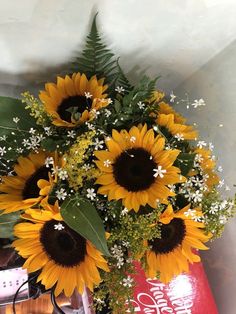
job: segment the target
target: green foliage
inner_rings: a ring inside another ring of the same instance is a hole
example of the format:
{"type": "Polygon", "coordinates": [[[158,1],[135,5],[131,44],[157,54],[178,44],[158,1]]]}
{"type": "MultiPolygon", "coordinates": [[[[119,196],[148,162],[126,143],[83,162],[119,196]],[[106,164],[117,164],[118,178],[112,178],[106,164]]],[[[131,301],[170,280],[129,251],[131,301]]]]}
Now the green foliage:
{"type": "Polygon", "coordinates": [[[107,45],[103,43],[102,39],[98,31],[96,22],[97,14],[96,14],[93,20],[90,32],[86,40],[86,44],[84,49],[81,55],[73,62],[71,70],[74,72],[81,72],[86,74],[90,79],[94,74],[99,78],[105,78],[105,83],[109,84],[109,91],[111,94],[112,86],[121,84],[125,89],[130,90],[131,86],[128,81],[120,67],[114,55],[111,50],[107,48],[107,45]]]}
{"type": "Polygon", "coordinates": [[[0,96],[0,136],[5,135],[11,135],[11,134],[16,128],[16,124],[17,123],[13,122],[13,118],[17,117],[20,119],[17,125],[17,127],[23,131],[28,131],[31,127],[35,127],[36,126],[35,121],[29,114],[25,109],[24,105],[21,101],[20,99],[10,98],[12,97],[6,97],[0,96]]]}
{"type": "Polygon", "coordinates": [[[22,147],[22,142],[24,138],[28,138],[30,128],[36,128],[35,120],[30,116],[28,111],[26,111],[23,104],[21,100],[9,97],[4,97],[0,96],[0,147],[5,148],[6,153],[4,153],[4,157],[1,157],[0,164],[0,173],[4,175],[7,171],[7,163],[9,166],[9,161],[5,162],[8,160],[17,160],[17,155],[16,148],[22,147]],[[17,123],[13,121],[13,117],[19,119],[17,123]]]}
{"type": "Polygon", "coordinates": [[[181,153],[180,153],[177,158],[174,164],[174,166],[175,166],[181,169],[181,174],[184,176],[186,176],[189,172],[192,169],[195,157],[195,154],[181,153]]]}
{"type": "Polygon", "coordinates": [[[121,94],[117,94],[115,99],[113,103],[101,111],[102,112],[107,109],[112,113],[107,120],[105,116],[106,115],[102,114],[101,113],[95,122],[98,127],[104,130],[109,134],[113,128],[119,129],[126,128],[130,128],[134,125],[138,125],[140,123],[144,124],[145,123],[152,125],[153,120],[150,116],[150,110],[148,101],[152,96],[152,95],[155,90],[156,82],[158,78],[151,80],[145,76],[140,80],[139,84],[126,94],[122,96],[121,94]],[[145,104],[145,110],[141,109],[138,105],[139,101],[140,102],[145,104]]]}
{"type": "Polygon", "coordinates": [[[93,243],[96,248],[105,255],[110,256],[107,246],[104,227],[102,221],[97,212],[94,206],[87,200],[83,198],[79,195],[75,195],[69,199],[65,200],[61,206],[61,214],[64,220],[68,225],[70,227],[82,236],[93,243]]]}
{"type": "Polygon", "coordinates": [[[20,216],[19,212],[15,213],[5,214],[0,215],[0,238],[7,238],[12,239],[13,237],[13,228],[15,224],[20,217],[20,216]]]}
{"type": "Polygon", "coordinates": [[[226,222],[231,218],[235,216],[236,210],[236,195],[234,200],[227,200],[227,201],[222,199],[220,194],[218,190],[213,189],[213,190],[205,195],[202,202],[202,211],[204,215],[205,219],[205,224],[206,232],[212,233],[212,240],[221,237],[225,227],[226,222]],[[211,211],[213,207],[214,211],[211,211]]]}
{"type": "Polygon", "coordinates": [[[116,81],[116,86],[121,86],[125,89],[125,93],[126,93],[130,92],[133,88],[133,87],[128,80],[119,64],[117,60],[118,75],[116,81]]]}
{"type": "Polygon", "coordinates": [[[89,35],[87,37],[85,49],[83,51],[81,57],[78,57],[73,64],[73,71],[77,71],[81,72],[86,73],[86,75],[90,77],[96,74],[98,78],[106,77],[109,83],[114,74],[114,72],[117,68],[116,61],[114,58],[114,54],[107,48],[105,44],[102,43],[102,40],[98,31],[96,23],[96,19],[97,15],[95,15],[89,35]]]}

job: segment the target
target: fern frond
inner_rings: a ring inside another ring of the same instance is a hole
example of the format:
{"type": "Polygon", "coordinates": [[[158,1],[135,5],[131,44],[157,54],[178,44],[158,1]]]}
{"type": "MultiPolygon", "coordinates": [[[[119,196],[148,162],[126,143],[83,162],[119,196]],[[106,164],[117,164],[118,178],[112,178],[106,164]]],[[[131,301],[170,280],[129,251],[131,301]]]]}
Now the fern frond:
{"type": "Polygon", "coordinates": [[[101,37],[98,31],[96,21],[97,13],[93,20],[90,32],[86,40],[86,44],[84,49],[80,57],[75,60],[72,65],[72,72],[81,72],[85,73],[88,78],[95,75],[99,78],[105,78],[105,83],[108,83],[110,85],[117,79],[118,71],[117,62],[114,55],[107,47],[102,41],[101,37]]]}
{"type": "Polygon", "coordinates": [[[118,74],[117,78],[116,83],[115,81],[116,86],[122,86],[125,90],[126,93],[130,92],[133,88],[133,86],[132,86],[127,78],[124,73],[118,62],[118,59],[117,62],[118,74]]]}

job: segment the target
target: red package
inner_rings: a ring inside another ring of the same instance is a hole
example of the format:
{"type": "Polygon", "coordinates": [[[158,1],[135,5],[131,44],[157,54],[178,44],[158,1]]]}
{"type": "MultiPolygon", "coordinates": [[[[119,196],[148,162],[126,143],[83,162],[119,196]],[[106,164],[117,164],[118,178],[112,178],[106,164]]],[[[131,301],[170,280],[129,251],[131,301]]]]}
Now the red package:
{"type": "Polygon", "coordinates": [[[166,285],[157,280],[147,279],[145,276],[144,272],[140,267],[139,263],[135,263],[138,271],[134,278],[136,282],[135,294],[132,303],[135,308],[135,313],[142,313],[167,314],[171,313],[176,314],[218,314],[217,308],[203,268],[202,263],[195,263],[190,266],[190,272],[182,274],[173,279],[170,283],[166,285]]]}

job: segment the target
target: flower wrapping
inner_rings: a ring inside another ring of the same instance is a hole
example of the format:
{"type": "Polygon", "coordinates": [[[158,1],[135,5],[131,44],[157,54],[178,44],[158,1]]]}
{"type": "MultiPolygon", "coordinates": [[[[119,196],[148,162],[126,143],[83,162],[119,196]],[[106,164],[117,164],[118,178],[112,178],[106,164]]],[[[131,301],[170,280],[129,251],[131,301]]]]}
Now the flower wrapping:
{"type": "Polygon", "coordinates": [[[67,73],[57,76],[54,81],[46,83],[36,96],[24,91],[21,99],[0,97],[0,176],[0,235],[2,247],[11,245],[24,260],[23,267],[29,272],[31,283],[51,293],[53,302],[56,307],[56,297],[63,293],[69,298],[76,291],[82,295],[86,286],[92,294],[94,310],[98,312],[107,307],[114,313],[124,313],[133,309],[133,296],[137,283],[135,279],[143,270],[147,278],[158,278],[163,285],[187,275],[193,264],[201,262],[196,250],[208,250],[207,242],[220,236],[228,219],[235,214],[235,199],[222,197],[221,189],[224,185],[213,151],[213,144],[200,139],[195,126],[189,125],[186,120],[177,110],[180,105],[196,110],[205,106],[204,99],[192,101],[178,98],[173,92],[169,95],[158,89],[158,77],[151,79],[143,74],[136,85],[130,82],[119,65],[119,61],[104,43],[98,31],[95,16],[84,49],[68,67],[67,73]],[[141,268],[135,267],[135,261],[139,261],[141,268]]]}

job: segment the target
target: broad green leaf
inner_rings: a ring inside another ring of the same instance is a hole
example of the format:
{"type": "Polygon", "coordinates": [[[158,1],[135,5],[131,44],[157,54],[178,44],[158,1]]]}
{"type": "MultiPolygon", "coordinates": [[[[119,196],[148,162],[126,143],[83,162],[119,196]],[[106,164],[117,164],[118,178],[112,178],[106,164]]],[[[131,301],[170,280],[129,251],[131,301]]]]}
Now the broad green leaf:
{"type": "Polygon", "coordinates": [[[15,224],[20,217],[20,214],[18,213],[12,213],[8,214],[0,215],[0,238],[13,238],[13,229],[15,224]]]}
{"type": "Polygon", "coordinates": [[[24,108],[25,106],[21,101],[21,100],[9,97],[6,97],[0,96],[0,136],[5,135],[11,135],[11,133],[15,131],[17,125],[19,129],[25,131],[29,130],[32,127],[36,127],[36,124],[34,118],[30,116],[29,111],[24,108]],[[18,123],[13,122],[13,118],[14,118],[17,117],[20,119],[18,123]]]}
{"type": "Polygon", "coordinates": [[[106,240],[104,227],[102,221],[97,212],[95,208],[89,201],[77,195],[73,197],[64,201],[61,207],[61,214],[66,224],[82,236],[93,243],[94,246],[102,253],[107,256],[110,256],[108,249],[106,240]]]}
{"type": "Polygon", "coordinates": [[[186,176],[192,168],[193,166],[195,155],[195,154],[184,153],[180,153],[174,164],[177,167],[181,169],[181,174],[184,176],[186,176]]]}
{"type": "Polygon", "coordinates": [[[8,97],[4,97],[0,96],[0,137],[6,136],[6,140],[0,140],[0,146],[5,147],[6,151],[4,155],[4,159],[13,159],[16,155],[14,148],[22,146],[22,142],[24,138],[28,138],[29,136],[28,130],[31,128],[37,128],[34,118],[30,116],[29,111],[25,109],[25,105],[18,99],[8,97]],[[18,118],[20,122],[15,123],[12,118],[18,118]]]}

